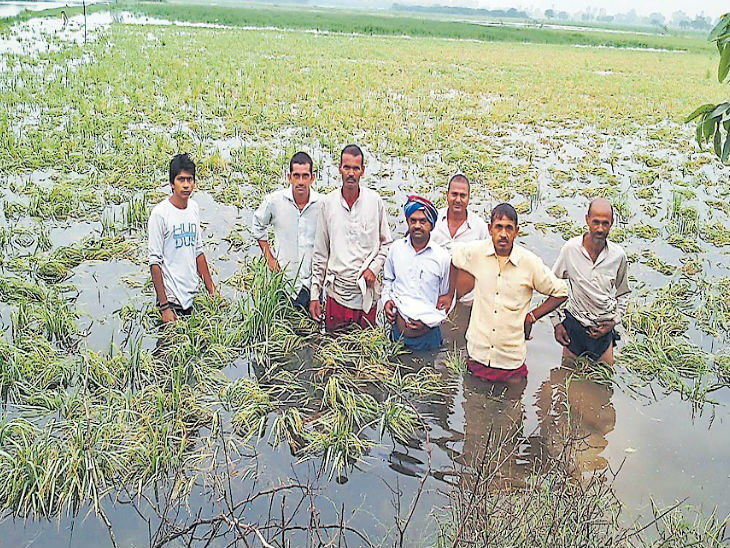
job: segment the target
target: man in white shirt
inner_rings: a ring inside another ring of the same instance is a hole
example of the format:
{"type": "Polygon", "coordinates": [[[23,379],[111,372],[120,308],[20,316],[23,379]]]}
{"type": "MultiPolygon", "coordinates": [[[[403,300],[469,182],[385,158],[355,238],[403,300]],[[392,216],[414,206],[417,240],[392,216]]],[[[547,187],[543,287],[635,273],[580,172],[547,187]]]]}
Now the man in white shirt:
{"type": "Polygon", "coordinates": [[[553,268],[555,276],[569,280],[569,296],[564,309],[557,310],[552,316],[556,340],[564,347],[563,356],[570,358],[584,356],[612,365],[614,361],[614,346],[619,337],[615,328],[621,321],[627,307],[630,290],[628,284],[628,263],[626,255],[621,246],[607,239],[614,220],[612,204],[603,197],[591,201],[585,218],[588,230],[586,234],[573,238],[565,243],[553,268]]]}
{"type": "Polygon", "coordinates": [[[326,330],[331,331],[352,323],[365,327],[374,325],[378,298],[377,276],[381,271],[392,239],[385,208],[380,196],[374,191],[360,184],[360,180],[365,171],[363,152],[357,145],[348,145],[341,152],[339,169],[342,180],[342,187],[331,192],[321,200],[320,213],[313,252],[310,314],[317,321],[324,319],[326,330]],[[321,302],[326,287],[327,292],[324,315],[321,302]]]}
{"type": "Polygon", "coordinates": [[[288,179],[290,187],[276,191],[266,196],[252,217],[252,231],[262,251],[270,270],[275,272],[284,269],[288,278],[293,282],[294,298],[293,305],[308,309],[310,299],[311,265],[315,234],[319,215],[320,195],[310,188],[315,177],[312,158],[306,152],[298,152],[290,159],[288,179]],[[273,251],[268,238],[269,227],[273,227],[276,245],[273,251]]]}
{"type": "Polygon", "coordinates": [[[437,210],[429,200],[418,196],[409,196],[404,208],[408,229],[406,237],[393,242],[389,250],[384,269],[383,300],[386,317],[393,326],[392,335],[395,340],[402,340],[405,345],[414,350],[437,350],[441,344],[440,323],[446,318],[446,313],[436,307],[439,297],[449,292],[450,257],[447,251],[431,240],[430,236],[437,219],[437,210]]]}
{"type": "Polygon", "coordinates": [[[171,160],[169,168],[169,178],[173,194],[153,208],[148,224],[149,263],[158,306],[164,323],[175,321],[179,315],[189,315],[192,310],[193,297],[198,291],[198,277],[202,279],[209,294],[215,294],[216,289],[211,277],[203,249],[198,206],[190,197],[195,187],[195,164],[187,154],[178,154],[171,160]]]}
{"type": "MultiPolygon", "coordinates": [[[[478,214],[467,211],[470,197],[470,183],[466,176],[458,173],[450,179],[447,189],[447,208],[443,208],[438,211],[438,220],[431,236],[432,240],[443,247],[451,254],[453,245],[457,243],[466,243],[490,238],[487,224],[478,214]]],[[[457,288],[457,295],[461,297],[460,302],[470,305],[473,301],[473,293],[468,290],[473,284],[473,279],[464,271],[459,278],[460,284],[457,288]]]]}

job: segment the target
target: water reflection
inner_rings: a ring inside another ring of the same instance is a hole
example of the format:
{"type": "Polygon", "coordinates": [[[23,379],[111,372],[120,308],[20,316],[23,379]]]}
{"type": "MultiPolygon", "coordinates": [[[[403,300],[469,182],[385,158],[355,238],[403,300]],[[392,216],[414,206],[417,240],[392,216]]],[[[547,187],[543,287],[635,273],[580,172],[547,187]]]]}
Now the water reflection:
{"type": "Polygon", "coordinates": [[[539,423],[539,435],[546,450],[551,457],[558,458],[567,446],[573,448],[571,461],[575,475],[605,470],[608,466],[608,462],[602,454],[608,444],[606,436],[614,429],[616,422],[616,412],[611,400],[613,393],[612,387],[575,376],[569,366],[563,365],[550,371],[549,378],[543,382],[536,395],[536,405],[539,423]]]}

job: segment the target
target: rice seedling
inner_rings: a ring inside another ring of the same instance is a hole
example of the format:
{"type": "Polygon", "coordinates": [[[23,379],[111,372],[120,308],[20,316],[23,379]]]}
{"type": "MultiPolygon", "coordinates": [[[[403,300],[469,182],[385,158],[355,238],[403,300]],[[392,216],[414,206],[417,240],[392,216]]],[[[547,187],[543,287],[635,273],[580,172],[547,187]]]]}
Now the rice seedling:
{"type": "Polygon", "coordinates": [[[462,349],[457,349],[455,345],[453,350],[448,353],[444,361],[444,364],[448,370],[457,375],[465,374],[467,370],[466,358],[467,359],[466,353],[462,349]]]}

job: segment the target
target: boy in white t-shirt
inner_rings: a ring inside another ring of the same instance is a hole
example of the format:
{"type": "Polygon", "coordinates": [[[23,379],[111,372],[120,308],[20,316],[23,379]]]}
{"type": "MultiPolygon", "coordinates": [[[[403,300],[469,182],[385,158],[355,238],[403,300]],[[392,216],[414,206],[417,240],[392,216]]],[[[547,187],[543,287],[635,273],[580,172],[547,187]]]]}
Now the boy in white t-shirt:
{"type": "Polygon", "coordinates": [[[187,154],[178,154],[171,160],[169,168],[169,178],[173,194],[153,208],[148,222],[149,260],[152,279],[156,294],[158,308],[165,323],[175,321],[179,315],[187,315],[191,314],[193,297],[198,291],[198,276],[202,279],[209,294],[215,294],[216,289],[211,277],[203,249],[198,206],[190,197],[195,187],[195,164],[187,154]]]}

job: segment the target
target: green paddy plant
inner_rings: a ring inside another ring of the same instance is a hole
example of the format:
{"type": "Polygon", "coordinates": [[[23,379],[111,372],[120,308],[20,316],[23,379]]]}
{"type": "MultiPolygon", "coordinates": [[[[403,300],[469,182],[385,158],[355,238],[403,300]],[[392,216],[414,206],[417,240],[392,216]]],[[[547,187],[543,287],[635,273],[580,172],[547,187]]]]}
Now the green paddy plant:
{"type": "Polygon", "coordinates": [[[725,225],[718,221],[711,223],[704,224],[703,231],[704,238],[715,246],[722,247],[730,245],[730,230],[727,229],[725,225]]]}
{"type": "Polygon", "coordinates": [[[422,419],[418,415],[414,408],[397,397],[391,396],[381,404],[381,413],[378,427],[381,438],[387,432],[398,442],[406,443],[411,440],[419,428],[422,419]]]}
{"type": "Polygon", "coordinates": [[[48,293],[47,289],[35,283],[16,276],[0,276],[0,301],[8,303],[12,303],[21,301],[32,302],[41,302],[48,298],[48,293]]]}

